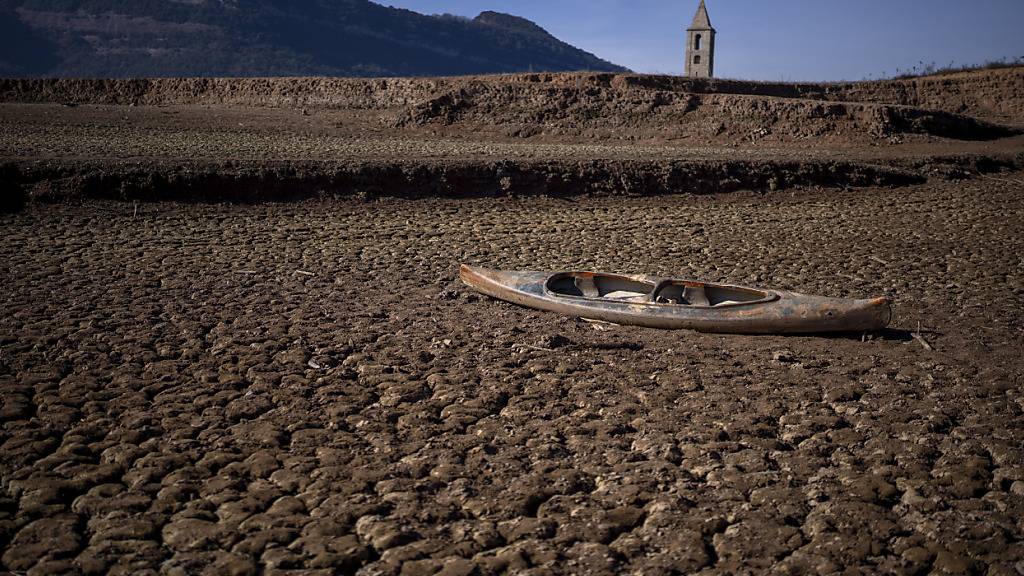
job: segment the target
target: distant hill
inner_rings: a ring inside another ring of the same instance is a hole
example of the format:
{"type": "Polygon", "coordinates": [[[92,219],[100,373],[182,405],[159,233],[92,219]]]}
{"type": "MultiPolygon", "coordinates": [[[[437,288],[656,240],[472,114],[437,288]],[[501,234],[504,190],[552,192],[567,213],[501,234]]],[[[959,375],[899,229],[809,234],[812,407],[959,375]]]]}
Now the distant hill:
{"type": "Polygon", "coordinates": [[[486,11],[474,19],[448,15],[429,16],[406,10],[387,7],[364,0],[0,0],[0,76],[117,77],[214,76],[421,76],[583,70],[618,72],[626,70],[561,41],[527,19],[486,11]]]}

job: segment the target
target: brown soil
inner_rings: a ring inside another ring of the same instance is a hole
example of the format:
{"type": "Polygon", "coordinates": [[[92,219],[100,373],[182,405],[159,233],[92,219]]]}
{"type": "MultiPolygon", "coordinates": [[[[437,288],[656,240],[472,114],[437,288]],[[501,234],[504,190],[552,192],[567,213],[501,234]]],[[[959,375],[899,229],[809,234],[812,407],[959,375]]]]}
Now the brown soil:
{"type": "Polygon", "coordinates": [[[444,79],[56,80],[0,80],[0,211],[0,343],[0,569],[16,573],[309,574],[813,573],[1024,574],[1024,259],[1024,149],[1021,68],[883,83],[797,85],[583,74],[444,79]],[[592,324],[480,298],[454,281],[459,262],[511,268],[633,271],[782,288],[833,296],[891,295],[896,325],[881,334],[831,337],[732,337],[592,324]]]}
{"type": "Polygon", "coordinates": [[[1014,574],[1024,560],[1024,374],[1023,173],[981,180],[822,194],[820,190],[659,199],[332,201],[253,205],[87,203],[81,207],[32,204],[21,214],[4,216],[0,380],[3,389],[0,536],[3,567],[25,573],[281,573],[293,569],[381,574],[600,573],[847,572],[1014,574]],[[890,294],[897,301],[894,330],[867,338],[717,336],[590,324],[478,297],[453,281],[461,261],[513,268],[585,268],[672,274],[796,289],[835,296],[890,294]],[[920,327],[932,351],[909,336],[920,327]]]}
{"type": "MultiPolygon", "coordinates": [[[[210,106],[136,107],[87,105],[71,107],[49,104],[0,104],[0,158],[16,163],[29,197],[54,202],[71,198],[254,200],[331,196],[478,197],[482,196],[535,195],[707,193],[738,190],[774,190],[812,185],[836,188],[877,185],[900,186],[935,178],[960,178],[1024,165],[1024,138],[1017,136],[986,141],[910,134],[888,136],[848,118],[817,137],[799,136],[781,129],[737,137],[741,121],[717,137],[668,137],[684,123],[659,131],[633,126],[613,138],[600,121],[590,121],[588,130],[606,133],[603,137],[553,129],[528,137],[512,135],[523,125],[513,102],[502,107],[484,98],[495,121],[488,123],[479,111],[462,110],[458,119],[397,123],[399,112],[210,106]]],[[[584,114],[577,110],[558,121],[573,126],[584,114]]],[[[793,119],[777,123],[804,131],[810,125],[793,119]]]]}
{"type": "Polygon", "coordinates": [[[423,79],[322,79],[0,80],[0,160],[15,162],[29,197],[51,201],[77,197],[136,199],[263,199],[345,195],[453,196],[706,193],[737,190],[775,190],[803,186],[902,186],[935,177],[956,178],[1020,166],[1024,149],[1014,97],[1024,79],[1024,68],[909,81],[841,85],[765,84],[606,74],[559,74],[423,79]]]}
{"type": "Polygon", "coordinates": [[[475,132],[487,125],[506,135],[524,138],[539,135],[633,140],[654,137],[672,140],[698,138],[702,141],[733,141],[752,138],[773,141],[812,139],[819,145],[825,142],[864,144],[872,138],[909,134],[984,140],[1006,134],[1000,127],[974,118],[991,118],[1007,124],[1024,124],[1024,67],[951,76],[887,82],[843,84],[780,84],[605,74],[555,74],[415,79],[344,79],[310,78],[98,80],[0,80],[0,101],[8,103],[60,103],[159,106],[213,105],[239,107],[274,107],[388,112],[399,127],[412,123],[472,123],[475,132]]]}
{"type": "Polygon", "coordinates": [[[304,107],[346,109],[388,109],[400,106],[412,106],[440,96],[486,85],[501,91],[513,92],[524,100],[563,90],[617,96],[628,93],[670,97],[679,94],[721,94],[848,102],[867,102],[938,110],[1019,125],[1024,124],[1024,66],[899,80],[844,83],[780,83],[690,79],[677,77],[571,73],[435,78],[356,79],[350,78],[198,78],[126,79],[0,79],[0,102],[17,102],[134,105],[215,105],[273,107],[304,107]]]}

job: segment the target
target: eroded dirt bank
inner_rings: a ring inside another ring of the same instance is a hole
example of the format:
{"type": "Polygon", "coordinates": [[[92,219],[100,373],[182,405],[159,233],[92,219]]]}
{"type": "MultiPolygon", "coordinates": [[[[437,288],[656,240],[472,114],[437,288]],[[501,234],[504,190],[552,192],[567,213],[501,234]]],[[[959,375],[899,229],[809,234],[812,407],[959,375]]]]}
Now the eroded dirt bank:
{"type": "MultiPolygon", "coordinates": [[[[89,198],[263,201],[327,196],[482,197],[500,196],[614,194],[639,195],[782,189],[811,185],[831,188],[908,185],[932,178],[961,178],[1024,166],[1024,137],[982,137],[981,131],[962,139],[928,134],[927,123],[895,132],[894,116],[881,124],[821,117],[815,126],[790,117],[775,118],[774,127],[744,132],[761,123],[745,124],[738,109],[729,111],[730,128],[720,131],[702,121],[666,121],[654,132],[628,120],[645,114],[613,115],[620,128],[594,120],[578,106],[563,110],[557,102],[550,103],[551,118],[543,124],[524,120],[523,107],[510,100],[496,107],[492,98],[474,98],[475,104],[450,116],[435,107],[429,120],[395,124],[398,112],[182,106],[175,107],[12,104],[0,105],[0,157],[15,166],[2,180],[16,179],[29,200],[52,201],[89,198]],[[534,135],[512,134],[530,126],[534,135]],[[707,129],[706,138],[686,131],[707,129]]],[[[753,102],[764,118],[775,113],[753,102]]],[[[954,124],[944,125],[930,131],[954,130],[954,124]]]]}
{"type": "Polygon", "coordinates": [[[293,569],[374,574],[757,572],[1015,574],[1024,559],[1024,366],[1020,357],[1024,336],[1024,174],[1017,172],[968,181],[858,190],[600,199],[316,201],[242,206],[93,202],[78,206],[32,204],[18,215],[0,215],[4,238],[0,276],[0,563],[18,573],[285,573],[293,569]],[[477,297],[453,282],[459,261],[515,268],[588,268],[673,274],[797,289],[836,296],[890,294],[896,301],[895,329],[876,338],[726,337],[589,324],[477,297]],[[907,334],[920,323],[932,351],[907,334]]]}
{"type": "Polygon", "coordinates": [[[939,177],[956,179],[1021,167],[1024,149],[1016,101],[1024,74],[1019,68],[895,82],[815,85],[689,80],[683,78],[579,73],[453,78],[371,79],[293,78],[249,79],[57,80],[0,80],[0,162],[14,166],[3,171],[3,186],[14,183],[12,207],[24,199],[54,201],[89,198],[259,201],[330,196],[474,197],[543,195],[712,193],[737,190],[776,190],[804,186],[847,187],[908,185],[939,177]]]}
{"type": "MultiPolygon", "coordinates": [[[[17,174],[24,199],[45,202],[79,201],[91,199],[261,202],[329,197],[469,198],[538,195],[566,197],[584,195],[651,196],[682,193],[703,194],[741,190],[771,190],[813,185],[835,188],[850,186],[902,186],[927,180],[921,172],[897,167],[837,161],[640,161],[592,160],[563,162],[559,161],[422,162],[331,165],[296,163],[247,168],[216,163],[190,167],[137,164],[114,170],[108,165],[85,163],[75,166],[39,167],[17,174]]],[[[982,165],[988,172],[1024,164],[1014,157],[1000,160],[984,159],[982,165]]],[[[963,171],[963,162],[940,167],[962,177],[975,174],[963,171]]]]}
{"type": "Polygon", "coordinates": [[[357,109],[385,109],[414,105],[445,95],[490,85],[526,101],[555,92],[572,92],[585,97],[631,94],[642,99],[646,93],[649,101],[671,96],[712,94],[886,104],[930,109],[1024,124],[1024,67],[1014,67],[1005,69],[968,71],[963,73],[898,80],[838,83],[782,83],[692,79],[670,76],[647,76],[583,73],[555,73],[435,78],[356,79],[352,78],[170,78],[148,79],[0,79],[0,102],[65,103],[123,105],[211,105],[291,107],[303,106],[357,109]]]}

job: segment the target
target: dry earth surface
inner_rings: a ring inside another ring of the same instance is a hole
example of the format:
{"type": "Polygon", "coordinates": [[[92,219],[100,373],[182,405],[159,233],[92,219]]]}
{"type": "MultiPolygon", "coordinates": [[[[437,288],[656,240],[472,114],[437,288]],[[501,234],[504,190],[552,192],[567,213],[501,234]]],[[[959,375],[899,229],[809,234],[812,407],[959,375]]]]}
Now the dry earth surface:
{"type": "Polygon", "coordinates": [[[23,214],[4,216],[0,382],[3,387],[0,542],[7,569],[31,573],[285,573],[297,569],[374,574],[753,572],[1019,574],[1024,566],[1024,383],[1020,353],[1024,336],[1024,173],[986,180],[823,194],[821,190],[651,199],[314,201],[246,206],[100,203],[72,206],[31,205],[23,214]],[[835,296],[889,294],[895,298],[895,329],[870,338],[717,336],[592,324],[478,297],[453,281],[459,261],[513,268],[584,268],[662,273],[796,289],[835,296]],[[910,337],[921,323],[931,351],[910,337]]]}
{"type": "Polygon", "coordinates": [[[0,208],[0,308],[0,569],[17,574],[371,574],[766,573],[1024,574],[1024,138],[1024,71],[1017,69],[927,79],[846,85],[777,85],[586,74],[457,79],[366,80],[306,79],[0,82],[0,208]],[[718,336],[589,323],[479,297],[454,280],[460,262],[525,270],[578,268],[684,276],[839,296],[892,296],[895,324],[884,333],[815,337],[718,336]]]}
{"type": "Polygon", "coordinates": [[[280,79],[0,80],[0,160],[16,164],[31,198],[51,201],[77,197],[133,199],[260,199],[320,196],[456,196],[692,193],[821,185],[832,187],[909,184],[936,177],[954,178],[1024,166],[1024,67],[912,80],[849,84],[779,84],[606,74],[548,74],[455,78],[379,79],[284,78],[280,79]]]}

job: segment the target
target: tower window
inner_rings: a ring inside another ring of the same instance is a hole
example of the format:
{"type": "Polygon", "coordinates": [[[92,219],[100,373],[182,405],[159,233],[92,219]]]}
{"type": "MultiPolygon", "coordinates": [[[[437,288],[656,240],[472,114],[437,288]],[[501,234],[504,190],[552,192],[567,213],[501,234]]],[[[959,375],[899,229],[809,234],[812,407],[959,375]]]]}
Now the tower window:
{"type": "Polygon", "coordinates": [[[701,34],[697,34],[696,36],[695,34],[694,45],[694,49],[697,50],[701,50],[702,39],[702,35],[701,34]]]}
{"type": "Polygon", "coordinates": [[[695,64],[699,64],[701,63],[701,59],[700,55],[695,55],[693,59],[693,63],[695,64]]]}

